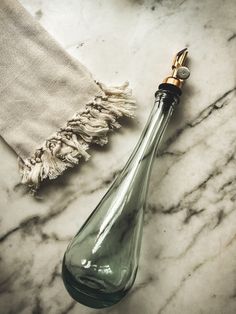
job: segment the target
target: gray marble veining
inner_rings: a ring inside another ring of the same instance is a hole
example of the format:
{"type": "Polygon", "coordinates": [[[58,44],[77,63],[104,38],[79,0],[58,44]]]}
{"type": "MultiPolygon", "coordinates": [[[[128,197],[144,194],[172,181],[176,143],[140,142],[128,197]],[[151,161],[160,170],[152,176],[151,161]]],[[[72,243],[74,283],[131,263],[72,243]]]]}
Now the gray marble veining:
{"type": "Polygon", "coordinates": [[[118,132],[111,135],[112,139],[105,150],[98,149],[91,160],[43,188],[36,200],[19,184],[16,157],[3,141],[0,142],[1,159],[0,168],[1,257],[0,262],[0,313],[90,314],[96,312],[74,302],[65,291],[60,275],[61,260],[68,242],[91,212],[107,189],[115,176],[121,169],[137,141],[154,101],[153,95],[160,81],[168,74],[170,61],[174,53],[185,46],[189,48],[191,75],[155,162],[151,180],[148,205],[146,210],[144,233],[139,272],[135,286],[126,299],[116,306],[95,313],[130,314],[236,314],[236,122],[236,1],[190,0],[162,1],[140,0],[83,1],[71,0],[22,0],[20,1],[67,51],[86,65],[97,79],[111,84],[129,80],[139,104],[137,121],[131,122],[118,132]]]}

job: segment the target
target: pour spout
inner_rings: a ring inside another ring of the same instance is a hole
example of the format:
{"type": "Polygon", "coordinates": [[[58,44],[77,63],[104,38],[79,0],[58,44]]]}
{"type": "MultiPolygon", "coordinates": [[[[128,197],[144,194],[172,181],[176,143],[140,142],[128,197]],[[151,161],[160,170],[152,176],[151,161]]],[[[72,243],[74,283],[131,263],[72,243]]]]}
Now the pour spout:
{"type": "Polygon", "coordinates": [[[188,53],[188,49],[186,48],[185,48],[181,50],[175,55],[172,65],[172,71],[171,75],[164,79],[163,83],[168,83],[176,86],[180,88],[182,87],[183,83],[190,75],[190,70],[185,66],[187,58],[188,53]]]}

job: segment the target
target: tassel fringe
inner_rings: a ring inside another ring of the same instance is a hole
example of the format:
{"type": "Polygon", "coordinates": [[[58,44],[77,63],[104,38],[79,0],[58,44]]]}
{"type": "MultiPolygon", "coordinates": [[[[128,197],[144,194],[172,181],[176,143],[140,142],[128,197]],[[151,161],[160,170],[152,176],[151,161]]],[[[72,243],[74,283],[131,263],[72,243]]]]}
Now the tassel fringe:
{"type": "Polygon", "coordinates": [[[104,95],[95,97],[93,101],[80,110],[66,123],[65,127],[62,128],[52,136],[46,140],[40,148],[36,150],[32,157],[23,160],[19,158],[19,165],[22,183],[28,185],[32,191],[36,191],[43,180],[47,178],[54,179],[63,173],[66,169],[74,166],[79,163],[80,158],[84,158],[87,161],[90,157],[87,151],[93,142],[101,146],[105,145],[108,141],[108,131],[122,127],[117,120],[121,117],[124,116],[133,118],[136,104],[126,81],[126,83],[118,87],[107,87],[103,84],[97,83],[104,93],[104,95]]]}

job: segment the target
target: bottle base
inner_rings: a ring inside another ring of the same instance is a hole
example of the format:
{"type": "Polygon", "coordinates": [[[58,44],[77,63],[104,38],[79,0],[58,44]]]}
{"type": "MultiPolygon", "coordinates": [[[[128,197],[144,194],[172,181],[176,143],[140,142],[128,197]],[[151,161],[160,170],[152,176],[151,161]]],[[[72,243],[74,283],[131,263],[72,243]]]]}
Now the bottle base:
{"type": "Polygon", "coordinates": [[[62,276],[64,284],[68,292],[73,299],[82,304],[88,307],[96,309],[106,308],[116,304],[124,298],[127,293],[129,289],[125,291],[124,290],[116,292],[110,293],[106,293],[98,289],[94,289],[78,282],[74,278],[68,270],[65,265],[63,260],[62,271],[62,276]]]}

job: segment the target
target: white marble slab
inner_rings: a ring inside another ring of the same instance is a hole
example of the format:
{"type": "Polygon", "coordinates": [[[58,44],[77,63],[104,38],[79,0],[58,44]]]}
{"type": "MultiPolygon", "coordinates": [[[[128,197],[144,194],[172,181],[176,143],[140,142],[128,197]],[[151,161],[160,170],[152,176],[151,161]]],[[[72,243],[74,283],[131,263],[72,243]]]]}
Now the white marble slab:
{"type": "Polygon", "coordinates": [[[236,137],[236,4],[234,0],[221,1],[217,0],[165,0],[161,1],[127,0],[94,1],[90,0],[20,0],[23,4],[67,51],[86,65],[97,79],[109,84],[129,80],[139,103],[138,121],[129,124],[111,136],[111,141],[106,149],[97,151],[90,161],[41,190],[41,198],[35,199],[20,186],[15,156],[4,142],[0,142],[1,161],[0,166],[1,255],[0,266],[0,313],[88,314],[92,313],[135,314],[236,314],[236,163],[235,159],[236,137]],[[107,310],[95,311],[74,302],[65,291],[60,275],[61,260],[67,244],[106,191],[116,172],[121,169],[137,141],[153,102],[153,95],[159,83],[168,73],[173,55],[184,46],[189,47],[191,76],[184,89],[184,94],[173,118],[154,166],[146,214],[140,266],[136,283],[132,291],[124,301],[107,310]]]}

